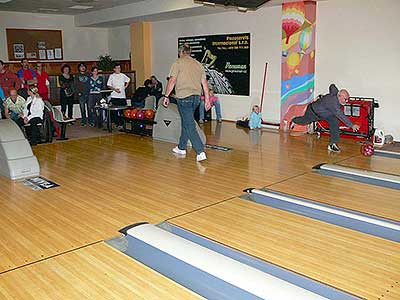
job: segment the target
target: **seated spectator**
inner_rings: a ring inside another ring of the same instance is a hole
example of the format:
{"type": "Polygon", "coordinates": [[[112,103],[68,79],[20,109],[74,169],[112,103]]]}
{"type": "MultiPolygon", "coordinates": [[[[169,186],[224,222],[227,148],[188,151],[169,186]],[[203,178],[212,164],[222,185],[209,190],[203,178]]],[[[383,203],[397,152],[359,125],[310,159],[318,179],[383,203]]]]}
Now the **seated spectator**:
{"type": "Polygon", "coordinates": [[[36,71],[37,85],[40,97],[44,100],[49,100],[50,96],[50,91],[49,87],[50,85],[49,76],[46,71],[43,70],[43,65],[41,62],[37,62],[36,67],[36,71]]]}
{"type": "Polygon", "coordinates": [[[20,89],[21,87],[21,82],[17,75],[12,72],[8,69],[5,66],[4,62],[0,59],[0,87],[2,88],[5,95],[7,98],[9,95],[9,90],[12,89],[20,89]]]}
{"type": "Polygon", "coordinates": [[[27,137],[31,145],[37,145],[40,141],[40,130],[38,124],[43,123],[44,107],[44,103],[38,92],[38,88],[35,86],[30,86],[28,89],[28,94],[29,96],[25,104],[23,112],[23,116],[24,124],[30,124],[26,128],[27,137]]]}
{"type": "Polygon", "coordinates": [[[152,84],[151,80],[147,79],[144,83],[144,86],[138,88],[132,96],[131,100],[131,105],[135,107],[142,108],[144,107],[146,98],[151,95],[151,92],[152,84]]]}
{"type": "Polygon", "coordinates": [[[157,101],[159,99],[162,97],[163,87],[161,82],[153,75],[150,79],[151,81],[151,88],[150,95],[155,96],[157,101]]]}
{"type": "Polygon", "coordinates": [[[1,116],[0,118],[4,119],[5,118],[4,109],[4,103],[3,103],[5,100],[5,96],[3,90],[0,85],[0,112],[1,116]]]}
{"type": "Polygon", "coordinates": [[[30,85],[36,85],[37,83],[37,77],[36,73],[33,69],[29,68],[29,61],[26,59],[22,59],[21,62],[22,67],[17,73],[18,77],[19,77],[23,84],[21,89],[19,90],[18,91],[20,95],[26,99],[28,96],[28,89],[30,85]]]}
{"type": "MultiPolygon", "coordinates": [[[[209,91],[209,97],[211,105],[211,107],[215,106],[215,110],[218,123],[222,123],[221,108],[220,103],[218,97],[215,95],[213,90],[211,88],[209,91]]],[[[199,111],[200,117],[199,123],[204,123],[205,109],[205,104],[204,97],[202,97],[200,103],[199,111]]]]}
{"type": "Polygon", "coordinates": [[[18,95],[16,89],[13,88],[9,90],[9,94],[10,96],[6,99],[4,103],[5,115],[6,118],[9,118],[16,122],[20,127],[24,127],[23,112],[26,102],[23,97],[18,95]]]}

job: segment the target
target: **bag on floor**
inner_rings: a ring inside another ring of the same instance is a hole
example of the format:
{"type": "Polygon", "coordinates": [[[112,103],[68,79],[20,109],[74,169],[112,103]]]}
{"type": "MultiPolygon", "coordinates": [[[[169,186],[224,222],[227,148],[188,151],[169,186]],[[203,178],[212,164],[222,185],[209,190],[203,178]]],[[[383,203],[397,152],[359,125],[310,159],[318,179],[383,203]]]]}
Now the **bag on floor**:
{"type": "Polygon", "coordinates": [[[245,118],[247,119],[242,120],[238,120],[236,123],[236,124],[238,127],[249,128],[249,119],[245,118]]]}

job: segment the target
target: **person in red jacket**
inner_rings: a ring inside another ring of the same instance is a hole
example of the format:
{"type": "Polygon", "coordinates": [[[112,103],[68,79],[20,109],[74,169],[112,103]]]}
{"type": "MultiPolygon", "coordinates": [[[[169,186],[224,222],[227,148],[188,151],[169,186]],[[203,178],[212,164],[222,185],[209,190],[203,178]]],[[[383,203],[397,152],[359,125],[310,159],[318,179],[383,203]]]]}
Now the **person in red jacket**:
{"type": "Polygon", "coordinates": [[[49,100],[50,96],[49,84],[50,86],[49,76],[46,71],[43,70],[43,66],[41,62],[37,62],[36,67],[36,72],[37,82],[38,92],[40,96],[43,100],[49,100]]]}
{"type": "Polygon", "coordinates": [[[0,87],[2,88],[5,95],[7,98],[9,95],[9,90],[14,89],[20,89],[22,84],[21,80],[17,77],[17,75],[12,72],[8,69],[5,66],[4,62],[0,59],[0,87]]]}

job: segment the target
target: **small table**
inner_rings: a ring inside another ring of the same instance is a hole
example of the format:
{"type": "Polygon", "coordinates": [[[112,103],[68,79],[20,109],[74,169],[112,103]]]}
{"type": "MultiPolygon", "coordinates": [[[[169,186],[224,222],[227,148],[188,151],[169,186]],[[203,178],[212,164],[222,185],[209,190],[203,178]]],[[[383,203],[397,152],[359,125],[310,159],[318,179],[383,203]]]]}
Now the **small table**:
{"type": "Polygon", "coordinates": [[[102,100],[105,100],[107,104],[108,102],[109,104],[109,97],[113,91],[114,90],[108,89],[104,89],[99,91],[102,97],[101,101],[102,100]]]}
{"type": "MultiPolygon", "coordinates": [[[[102,110],[106,111],[107,117],[107,129],[111,134],[112,130],[111,113],[111,111],[122,111],[126,109],[128,107],[126,106],[114,106],[109,104],[106,106],[96,105],[94,109],[98,112],[102,110]]],[[[101,114],[99,113],[97,113],[98,127],[101,128],[102,126],[101,114]]]]}

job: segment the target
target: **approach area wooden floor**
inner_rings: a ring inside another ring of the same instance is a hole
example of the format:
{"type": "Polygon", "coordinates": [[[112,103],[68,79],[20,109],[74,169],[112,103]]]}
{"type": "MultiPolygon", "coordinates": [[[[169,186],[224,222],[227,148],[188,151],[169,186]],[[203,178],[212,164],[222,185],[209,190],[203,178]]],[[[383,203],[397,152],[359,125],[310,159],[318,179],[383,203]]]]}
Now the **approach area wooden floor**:
{"type": "Polygon", "coordinates": [[[316,173],[308,173],[267,187],[269,189],[312,200],[369,214],[397,221],[400,221],[400,191],[394,189],[371,185],[350,180],[323,175],[316,173]]]}
{"type": "MultiPolygon", "coordinates": [[[[330,156],[324,147],[318,147],[318,143],[324,142],[313,139],[295,139],[275,133],[265,132],[257,145],[249,143],[248,136],[240,130],[236,138],[229,143],[235,150],[227,152],[208,150],[208,160],[201,165],[195,163],[195,156],[191,150],[187,158],[177,158],[171,152],[171,144],[131,135],[123,134],[37,146],[34,151],[38,158],[41,166],[41,175],[59,184],[60,187],[45,191],[33,191],[18,182],[12,182],[4,178],[0,178],[0,231],[1,241],[4,246],[0,248],[0,272],[20,266],[85,245],[114,237],[119,229],[129,224],[144,221],[154,223],[216,203],[241,194],[243,189],[250,186],[260,187],[282,181],[309,171],[312,166],[322,161],[335,161],[349,157],[354,151],[351,144],[343,154],[330,156]]],[[[238,130],[231,124],[223,124],[220,129],[222,138],[238,130]]],[[[221,145],[226,145],[224,141],[218,142],[214,132],[210,131],[211,140],[221,145]]]]}
{"type": "Polygon", "coordinates": [[[13,271],[0,275],[0,300],[52,300],[56,299],[71,300],[79,299],[96,300],[142,299],[165,300],[195,300],[203,298],[141,264],[124,255],[102,242],[80,249],[13,271]]]}
{"type": "Polygon", "coordinates": [[[361,156],[357,156],[345,160],[339,163],[340,165],[357,168],[363,169],[371,171],[381,172],[390,174],[399,175],[400,177],[400,159],[384,157],[382,156],[373,156],[368,158],[361,156]]]}
{"type": "Polygon", "coordinates": [[[169,221],[196,233],[303,275],[321,282],[335,287],[364,299],[400,299],[400,244],[315,220],[241,199],[237,198],[176,218],[169,221]]]}
{"type": "MultiPolygon", "coordinates": [[[[70,268],[84,276],[90,273],[93,285],[87,284],[87,294],[96,293],[95,281],[101,286],[103,280],[102,273],[75,267],[73,261],[61,258],[74,252],[85,253],[91,246],[118,235],[118,230],[126,225],[143,221],[157,223],[205,208],[241,195],[244,188],[282,185],[291,178],[295,181],[310,173],[312,166],[323,162],[338,163],[359,155],[359,145],[345,140],[341,145],[343,151],[339,154],[327,154],[327,138],[317,139],[313,136],[291,137],[287,134],[267,130],[251,131],[236,128],[234,124],[225,122],[221,124],[209,123],[204,126],[209,143],[234,148],[228,152],[208,150],[208,160],[201,164],[196,164],[194,152],[190,150],[186,158],[177,158],[171,152],[171,144],[131,135],[119,134],[37,146],[34,151],[41,165],[41,175],[57,183],[60,187],[42,191],[33,191],[19,183],[0,178],[0,287],[5,281],[8,299],[30,299],[27,295],[39,295],[37,290],[67,289],[64,277],[55,277],[51,287],[47,287],[46,274],[70,268]],[[32,284],[26,283],[30,271],[38,276],[32,284]],[[20,286],[26,284],[24,298],[19,297],[20,286]]],[[[323,186],[328,193],[332,183],[325,182],[322,175],[312,184],[323,186]]],[[[107,255],[100,253],[107,248],[95,246],[101,258],[107,255]]],[[[113,279],[118,283],[121,279],[117,275],[113,279]]],[[[115,299],[127,299],[116,294],[115,299]]],[[[77,295],[69,299],[81,299],[77,295]]],[[[113,266],[109,260],[106,267],[113,266]]],[[[30,296],[40,300],[45,298],[30,296]]],[[[157,299],[146,296],[148,300],[157,299]]],[[[369,186],[366,191],[374,189],[369,186]]]]}

